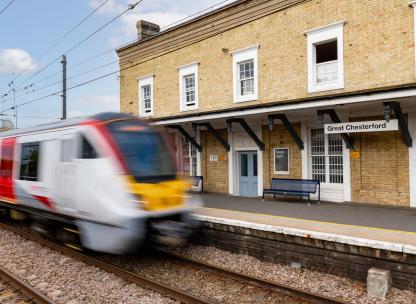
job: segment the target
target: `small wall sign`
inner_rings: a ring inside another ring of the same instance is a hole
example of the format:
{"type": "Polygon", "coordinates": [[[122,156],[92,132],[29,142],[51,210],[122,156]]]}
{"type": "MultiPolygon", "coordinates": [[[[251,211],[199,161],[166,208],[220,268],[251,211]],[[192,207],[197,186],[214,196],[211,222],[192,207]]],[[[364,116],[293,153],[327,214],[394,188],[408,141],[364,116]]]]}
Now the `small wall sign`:
{"type": "Polygon", "coordinates": [[[359,159],[360,157],[360,152],[358,151],[351,151],[351,159],[359,159]]]}
{"type": "Polygon", "coordinates": [[[218,162],[218,155],[210,155],[209,157],[209,161],[212,162],[218,162]]]}
{"type": "Polygon", "coordinates": [[[347,123],[325,124],[324,126],[325,134],[353,133],[362,132],[369,132],[392,131],[398,131],[398,119],[393,119],[388,122],[384,120],[377,121],[373,121],[351,122],[347,123]]]}

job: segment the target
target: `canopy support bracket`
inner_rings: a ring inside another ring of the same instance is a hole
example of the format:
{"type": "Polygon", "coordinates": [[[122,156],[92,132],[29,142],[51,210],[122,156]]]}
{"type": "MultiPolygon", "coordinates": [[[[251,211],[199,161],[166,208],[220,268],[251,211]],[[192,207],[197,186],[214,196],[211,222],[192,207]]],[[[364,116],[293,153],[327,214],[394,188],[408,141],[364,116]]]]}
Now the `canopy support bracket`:
{"type": "Polygon", "coordinates": [[[226,150],[228,153],[230,150],[230,146],[227,142],[219,133],[210,123],[197,123],[193,125],[204,127],[208,130],[208,132],[212,134],[216,139],[226,150]]]}
{"type": "Polygon", "coordinates": [[[254,141],[261,151],[265,151],[265,144],[259,139],[255,133],[250,127],[244,119],[240,118],[233,118],[231,119],[227,119],[226,122],[230,130],[232,123],[239,123],[251,139],[254,141]]]}
{"type": "Polygon", "coordinates": [[[270,114],[272,115],[268,115],[268,119],[269,129],[272,130],[273,128],[273,124],[274,120],[281,120],[281,121],[286,129],[290,134],[298,146],[300,150],[304,150],[304,144],[301,138],[296,131],[291,123],[287,118],[285,114],[270,114]]]}
{"type": "Polygon", "coordinates": [[[168,125],[167,128],[174,129],[178,131],[186,139],[200,152],[202,151],[202,147],[196,142],[195,138],[188,134],[184,128],[182,126],[178,125],[168,125]]]}

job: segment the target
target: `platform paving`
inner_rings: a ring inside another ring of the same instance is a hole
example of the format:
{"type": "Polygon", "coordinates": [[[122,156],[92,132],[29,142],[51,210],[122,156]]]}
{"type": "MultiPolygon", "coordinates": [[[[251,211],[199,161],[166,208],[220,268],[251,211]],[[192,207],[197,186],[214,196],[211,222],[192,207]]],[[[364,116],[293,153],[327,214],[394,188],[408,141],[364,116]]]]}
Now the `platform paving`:
{"type": "Polygon", "coordinates": [[[205,207],[210,208],[239,211],[261,214],[273,215],[301,219],[341,224],[352,225],[386,229],[412,232],[416,232],[416,209],[410,208],[399,208],[383,206],[374,206],[343,203],[332,203],[320,202],[322,204],[312,203],[309,207],[305,201],[292,201],[288,202],[268,198],[263,202],[261,198],[253,198],[230,196],[214,194],[205,194],[200,195],[205,207]]]}
{"type": "Polygon", "coordinates": [[[204,202],[204,207],[196,213],[198,219],[208,221],[282,233],[333,241],[355,245],[416,254],[416,210],[376,206],[363,206],[348,204],[325,203],[308,205],[304,202],[287,202],[267,199],[263,202],[260,198],[249,198],[210,194],[204,194],[200,196],[204,202]]]}

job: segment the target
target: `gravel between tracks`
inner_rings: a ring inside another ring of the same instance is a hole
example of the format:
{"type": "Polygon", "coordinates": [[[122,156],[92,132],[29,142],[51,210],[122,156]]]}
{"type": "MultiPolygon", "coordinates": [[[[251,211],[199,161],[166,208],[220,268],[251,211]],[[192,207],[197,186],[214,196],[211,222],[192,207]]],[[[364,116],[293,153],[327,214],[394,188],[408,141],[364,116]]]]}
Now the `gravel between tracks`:
{"type": "Polygon", "coordinates": [[[353,303],[372,304],[399,303],[404,304],[416,303],[416,293],[408,291],[404,291],[394,288],[390,292],[385,300],[381,300],[368,297],[366,293],[366,285],[363,283],[311,270],[292,268],[287,265],[263,262],[253,257],[243,255],[235,254],[212,247],[197,246],[189,245],[189,246],[172,250],[174,253],[200,261],[205,262],[231,270],[288,285],[306,290],[312,292],[349,301],[353,303]]]}
{"type": "Polygon", "coordinates": [[[164,259],[149,252],[143,252],[137,256],[121,257],[101,255],[99,258],[116,265],[120,267],[158,281],[162,279],[165,284],[188,292],[197,296],[205,299],[212,303],[231,304],[304,304],[307,302],[277,293],[271,293],[266,290],[249,285],[243,284],[231,279],[202,270],[178,263],[169,259],[164,259]]]}
{"type": "Polygon", "coordinates": [[[39,290],[58,303],[71,304],[76,304],[87,303],[91,304],[98,303],[144,303],[148,304],[159,303],[177,303],[177,302],[154,292],[140,287],[101,270],[60,254],[31,241],[25,239],[6,231],[0,230],[0,262],[2,266],[39,290]]]}

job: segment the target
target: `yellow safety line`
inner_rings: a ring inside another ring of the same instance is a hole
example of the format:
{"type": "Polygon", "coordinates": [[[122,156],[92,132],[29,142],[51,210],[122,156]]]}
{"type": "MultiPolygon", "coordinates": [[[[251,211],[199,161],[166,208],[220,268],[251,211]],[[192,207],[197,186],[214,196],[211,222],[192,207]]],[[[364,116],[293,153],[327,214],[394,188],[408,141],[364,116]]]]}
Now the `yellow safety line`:
{"type": "Polygon", "coordinates": [[[82,248],[78,246],[73,244],[65,243],[65,246],[69,247],[78,251],[82,251],[82,248]]]}
{"type": "Polygon", "coordinates": [[[262,216],[266,216],[274,218],[286,219],[299,220],[307,222],[319,223],[324,224],[330,224],[338,226],[357,228],[361,228],[380,231],[391,232],[406,234],[412,235],[416,235],[416,232],[406,231],[382,228],[363,226],[356,225],[350,224],[344,224],[333,222],[329,222],[314,220],[304,219],[292,217],[285,216],[281,216],[268,214],[256,213],[232,210],[224,209],[211,208],[207,207],[203,207],[203,209],[218,211],[229,211],[244,214],[258,215],[262,216]]]}
{"type": "Polygon", "coordinates": [[[74,234],[79,234],[79,231],[69,228],[65,228],[63,229],[69,232],[76,233],[74,234]]]}

